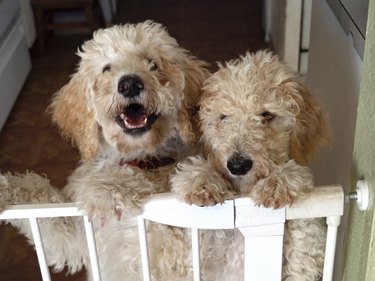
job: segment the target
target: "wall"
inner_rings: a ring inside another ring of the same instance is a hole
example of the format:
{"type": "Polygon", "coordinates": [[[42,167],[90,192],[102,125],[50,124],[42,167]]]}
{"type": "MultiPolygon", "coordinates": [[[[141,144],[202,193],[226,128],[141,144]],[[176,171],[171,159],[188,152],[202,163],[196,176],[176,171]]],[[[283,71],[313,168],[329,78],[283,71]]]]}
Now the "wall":
{"type": "Polygon", "coordinates": [[[30,0],[22,0],[20,1],[21,7],[21,12],[23,24],[23,28],[25,32],[25,36],[27,44],[28,47],[31,48],[36,39],[36,31],[34,22],[34,18],[32,8],[30,2],[30,0]]]}
{"type": "MultiPolygon", "coordinates": [[[[326,2],[327,1],[313,1],[308,70],[306,79],[309,86],[320,99],[326,107],[330,116],[332,136],[332,146],[322,152],[320,156],[312,165],[316,185],[327,184],[341,184],[347,192],[351,185],[351,167],[354,143],[354,138],[358,98],[361,79],[361,71],[362,61],[354,48],[350,38],[344,31],[326,2]]],[[[338,238],[334,280],[341,280],[341,274],[343,270],[343,252],[345,235],[348,217],[348,206],[346,206],[345,212],[339,232],[338,238]]],[[[352,279],[349,281],[361,281],[361,279],[352,279]]]]}
{"type": "Polygon", "coordinates": [[[300,22],[301,24],[302,5],[303,1],[299,0],[281,0],[277,1],[269,0],[264,0],[265,17],[266,17],[264,22],[265,28],[265,36],[267,41],[271,41],[271,45],[275,51],[280,57],[293,71],[298,72],[299,68],[300,43],[301,27],[300,22]]]}
{"type": "Polygon", "coordinates": [[[375,246],[374,244],[375,230],[374,209],[375,179],[375,78],[375,18],[375,5],[374,1],[370,1],[369,10],[369,14],[365,47],[363,70],[363,75],[358,106],[354,151],[353,155],[352,176],[353,186],[357,179],[363,177],[368,181],[370,190],[370,209],[365,212],[358,211],[354,203],[351,203],[349,211],[349,220],[345,253],[345,268],[343,280],[348,281],[356,280],[371,281],[375,280],[375,246]]]}
{"type": "Polygon", "coordinates": [[[330,119],[332,132],[332,147],[324,151],[317,162],[313,164],[313,169],[315,173],[315,180],[317,184],[341,184],[348,188],[350,181],[351,162],[354,143],[355,122],[361,77],[361,69],[362,61],[352,45],[350,37],[345,33],[329,7],[325,1],[313,1],[311,30],[309,63],[306,81],[309,86],[323,102],[328,111],[330,119]]]}

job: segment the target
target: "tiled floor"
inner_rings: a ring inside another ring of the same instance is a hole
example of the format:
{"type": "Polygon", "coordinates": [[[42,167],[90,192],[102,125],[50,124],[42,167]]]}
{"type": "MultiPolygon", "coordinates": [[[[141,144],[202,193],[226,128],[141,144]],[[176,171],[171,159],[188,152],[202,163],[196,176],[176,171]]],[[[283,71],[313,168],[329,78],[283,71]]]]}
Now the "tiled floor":
{"type": "MultiPolygon", "coordinates": [[[[41,174],[46,174],[53,184],[59,187],[64,186],[67,177],[77,164],[79,157],[75,148],[61,138],[56,129],[51,124],[48,116],[45,112],[53,93],[66,83],[73,72],[78,61],[75,52],[80,43],[89,38],[89,34],[58,35],[51,37],[47,43],[47,49],[42,57],[32,57],[33,68],[5,126],[0,135],[0,171],[24,172],[28,170],[33,170],[41,174]]],[[[235,58],[247,50],[252,51],[268,47],[263,41],[261,25],[261,0],[238,0],[234,1],[216,0],[158,0],[131,0],[129,1],[120,1],[120,10],[116,21],[120,23],[142,21],[148,19],[152,19],[165,25],[171,35],[175,37],[182,46],[191,51],[194,55],[211,63],[212,70],[216,70],[216,62],[235,58]]],[[[0,226],[0,281],[14,280],[25,281],[41,280],[34,252],[20,236],[9,226],[0,226]]],[[[82,280],[85,274],[79,274],[69,278],[69,280],[82,280]]],[[[53,280],[64,280],[64,274],[53,274],[53,280]]]]}

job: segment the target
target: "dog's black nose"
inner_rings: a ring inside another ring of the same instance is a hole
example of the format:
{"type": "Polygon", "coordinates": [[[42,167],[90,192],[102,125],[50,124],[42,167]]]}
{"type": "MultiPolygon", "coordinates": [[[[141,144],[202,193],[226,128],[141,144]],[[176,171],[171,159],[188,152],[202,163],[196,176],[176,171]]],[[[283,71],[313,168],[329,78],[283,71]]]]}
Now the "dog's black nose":
{"type": "Polygon", "coordinates": [[[125,97],[134,97],[139,95],[144,88],[144,84],[141,78],[135,75],[126,75],[121,77],[118,83],[118,92],[124,96],[125,97]]]}
{"type": "Polygon", "coordinates": [[[227,167],[231,174],[236,175],[244,175],[248,173],[251,169],[253,164],[253,161],[249,158],[245,156],[235,153],[227,162],[227,167]]]}

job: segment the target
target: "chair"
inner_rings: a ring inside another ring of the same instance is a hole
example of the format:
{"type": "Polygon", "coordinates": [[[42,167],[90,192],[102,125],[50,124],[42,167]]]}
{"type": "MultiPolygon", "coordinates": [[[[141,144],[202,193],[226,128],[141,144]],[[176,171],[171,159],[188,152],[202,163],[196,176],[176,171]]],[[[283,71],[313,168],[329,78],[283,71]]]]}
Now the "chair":
{"type": "Polygon", "coordinates": [[[97,0],[31,0],[31,4],[34,10],[37,32],[37,42],[40,54],[44,53],[46,38],[46,31],[55,30],[78,29],[88,29],[92,31],[99,27],[104,26],[104,21],[99,1],[97,0]],[[60,11],[69,11],[72,10],[83,10],[87,21],[77,22],[77,21],[58,23],[53,23],[52,18],[53,14],[60,11]]]}

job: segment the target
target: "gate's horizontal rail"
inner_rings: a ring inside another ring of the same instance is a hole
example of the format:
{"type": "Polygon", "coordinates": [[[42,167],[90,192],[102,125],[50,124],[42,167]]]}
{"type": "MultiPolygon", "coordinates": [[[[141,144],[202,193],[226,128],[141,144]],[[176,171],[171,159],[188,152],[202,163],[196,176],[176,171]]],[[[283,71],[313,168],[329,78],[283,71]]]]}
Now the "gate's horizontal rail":
{"type": "MultiPolygon", "coordinates": [[[[272,223],[272,220],[276,217],[283,216],[284,212],[286,220],[305,218],[313,218],[335,216],[342,216],[344,203],[344,194],[341,186],[326,186],[316,187],[307,198],[295,201],[291,206],[275,210],[257,206],[248,198],[239,198],[227,201],[223,204],[210,207],[204,207],[192,206],[179,201],[174,193],[166,193],[154,195],[150,199],[144,206],[144,211],[142,215],[145,219],[171,225],[191,228],[218,229],[228,229],[243,225],[246,221],[246,217],[252,225],[272,223]],[[214,220],[216,216],[219,220],[214,220]]],[[[8,206],[0,215],[0,219],[43,218],[52,217],[85,216],[84,210],[80,210],[72,203],[51,203],[49,204],[29,204],[8,206]]]]}
{"type": "MultiPolygon", "coordinates": [[[[326,217],[328,226],[325,263],[324,268],[323,281],[331,280],[333,267],[337,230],[344,207],[344,194],[341,186],[322,186],[314,189],[308,197],[296,201],[290,206],[274,210],[260,206],[256,206],[250,198],[239,198],[227,201],[223,204],[210,207],[191,206],[178,200],[176,194],[170,193],[159,194],[152,196],[144,206],[144,212],[138,216],[144,280],[151,280],[148,257],[146,228],[144,220],[150,220],[159,223],[187,228],[192,228],[194,275],[194,280],[200,280],[199,261],[199,248],[198,229],[228,229],[239,228],[245,237],[246,244],[251,246],[250,255],[245,261],[247,269],[251,268],[251,276],[245,272],[245,280],[268,280],[263,270],[257,270],[257,266],[251,265],[252,257],[259,262],[259,254],[265,250],[256,251],[257,244],[251,245],[252,237],[269,237],[266,239],[274,239],[279,237],[278,246],[282,254],[282,245],[283,225],[285,220],[326,217]]],[[[49,281],[50,277],[37,222],[37,218],[82,216],[84,219],[94,280],[100,280],[100,272],[96,253],[95,240],[92,226],[84,211],[77,208],[74,203],[53,203],[49,204],[10,205],[0,214],[0,220],[9,219],[29,219],[32,227],[34,226],[33,234],[39,243],[35,243],[43,279],[49,281]]],[[[281,265],[281,255],[275,253],[275,268],[281,265]]],[[[269,263],[269,255],[266,259],[269,263]]],[[[274,280],[280,277],[274,276],[274,280]]]]}

